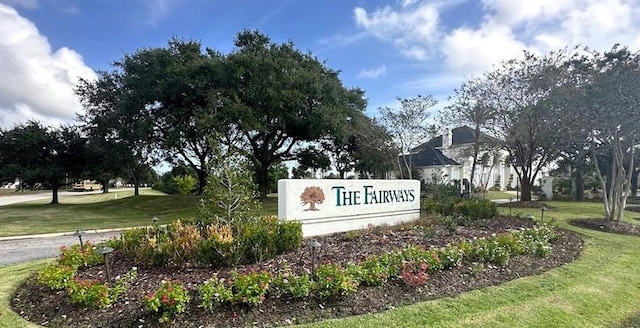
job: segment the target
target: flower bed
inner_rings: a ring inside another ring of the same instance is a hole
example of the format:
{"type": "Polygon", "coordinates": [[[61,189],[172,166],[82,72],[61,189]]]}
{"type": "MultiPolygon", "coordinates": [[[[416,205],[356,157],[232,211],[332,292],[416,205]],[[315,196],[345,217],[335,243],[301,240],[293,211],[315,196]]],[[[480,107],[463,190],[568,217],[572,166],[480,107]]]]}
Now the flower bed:
{"type": "MultiPolygon", "coordinates": [[[[582,244],[575,235],[534,226],[532,222],[524,219],[500,217],[492,220],[479,220],[472,226],[459,227],[453,232],[439,225],[406,225],[397,230],[377,228],[316,238],[323,245],[317,250],[316,269],[311,268],[310,248],[303,247],[260,263],[219,270],[188,267],[167,269],[160,267],[141,268],[138,276],[118,301],[101,310],[71,303],[67,290],[54,292],[32,280],[18,290],[14,306],[28,318],[47,321],[47,326],[85,326],[89,323],[104,327],[153,326],[159,321],[174,322],[174,326],[184,327],[204,325],[241,326],[257,322],[261,325],[280,325],[378,311],[409,302],[454,294],[467,290],[501,282],[524,275],[537,273],[575,258],[582,244]],[[188,292],[179,297],[172,297],[167,286],[168,280],[188,292]]],[[[77,271],[75,279],[104,279],[101,265],[77,271]]],[[[117,252],[113,256],[113,271],[122,276],[133,264],[117,252]]]]}

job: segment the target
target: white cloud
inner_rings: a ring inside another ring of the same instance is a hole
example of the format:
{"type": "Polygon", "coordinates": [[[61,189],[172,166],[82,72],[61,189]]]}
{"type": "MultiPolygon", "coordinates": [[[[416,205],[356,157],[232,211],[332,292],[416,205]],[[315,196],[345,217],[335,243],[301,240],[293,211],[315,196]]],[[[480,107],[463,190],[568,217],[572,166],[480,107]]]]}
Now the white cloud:
{"type": "Polygon", "coordinates": [[[372,12],[367,12],[363,7],[356,7],[354,10],[354,18],[357,26],[364,29],[374,36],[383,40],[394,44],[402,53],[408,57],[418,59],[426,59],[431,51],[431,46],[438,40],[439,34],[438,28],[439,20],[438,3],[430,2],[404,1],[400,9],[396,10],[389,6],[385,6],[372,12]]]}
{"type": "Polygon", "coordinates": [[[640,47],[640,0],[634,0],[482,0],[481,22],[476,25],[445,26],[439,19],[443,12],[454,7],[461,2],[430,0],[404,0],[396,3],[394,7],[389,5],[369,13],[361,7],[354,8],[354,23],[385,42],[393,44],[400,53],[410,58],[422,60],[434,58],[434,52],[443,58],[449,72],[460,75],[472,75],[491,68],[501,60],[520,56],[523,50],[541,53],[579,44],[601,51],[608,50],[616,43],[629,46],[633,49],[640,47]]]}
{"type": "Polygon", "coordinates": [[[17,11],[10,7],[0,4],[0,77],[0,126],[8,127],[18,122],[36,118],[46,124],[54,124],[71,121],[82,108],[73,91],[79,77],[91,79],[96,77],[94,71],[85,65],[81,56],[71,49],[64,47],[53,51],[45,36],[41,35],[35,25],[30,21],[20,16],[17,11]]]}
{"type": "Polygon", "coordinates": [[[385,74],[386,72],[386,65],[382,65],[374,68],[369,69],[363,68],[358,75],[358,78],[365,78],[374,79],[379,77],[385,74]]]}

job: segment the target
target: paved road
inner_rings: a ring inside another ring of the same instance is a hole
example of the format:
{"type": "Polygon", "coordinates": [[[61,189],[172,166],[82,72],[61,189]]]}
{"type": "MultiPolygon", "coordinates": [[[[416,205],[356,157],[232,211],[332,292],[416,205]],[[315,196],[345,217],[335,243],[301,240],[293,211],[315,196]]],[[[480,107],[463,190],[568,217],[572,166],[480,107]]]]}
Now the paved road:
{"type": "MultiPolygon", "coordinates": [[[[19,263],[32,260],[56,257],[59,253],[59,248],[63,245],[69,246],[79,242],[78,237],[74,236],[70,233],[63,234],[58,233],[44,235],[26,236],[4,237],[0,237],[0,266],[19,263]]],[[[50,191],[41,193],[25,194],[16,193],[16,194],[0,196],[0,206],[29,201],[44,199],[50,199],[51,195],[50,191]]],[[[83,241],[89,240],[97,243],[108,239],[114,236],[119,236],[120,232],[118,229],[112,230],[107,229],[102,231],[87,231],[86,236],[83,236],[83,241]]],[[[59,197],[70,197],[100,193],[102,191],[84,192],[59,191],[59,197]]]]}
{"type": "MultiPolygon", "coordinates": [[[[44,199],[51,199],[52,196],[51,191],[41,193],[23,194],[18,193],[7,195],[0,196],[0,206],[23,202],[44,199]]],[[[78,196],[90,194],[102,193],[100,192],[102,191],[84,192],[59,191],[59,198],[78,196]]]]}
{"type": "MultiPolygon", "coordinates": [[[[35,238],[11,237],[17,239],[0,240],[0,266],[9,265],[32,260],[56,257],[59,253],[59,248],[63,245],[69,246],[79,242],[78,237],[71,235],[51,234],[45,237],[39,236],[35,238]]],[[[120,231],[111,231],[107,232],[89,232],[83,237],[83,241],[89,240],[96,243],[106,240],[114,236],[120,236],[120,231]]]]}

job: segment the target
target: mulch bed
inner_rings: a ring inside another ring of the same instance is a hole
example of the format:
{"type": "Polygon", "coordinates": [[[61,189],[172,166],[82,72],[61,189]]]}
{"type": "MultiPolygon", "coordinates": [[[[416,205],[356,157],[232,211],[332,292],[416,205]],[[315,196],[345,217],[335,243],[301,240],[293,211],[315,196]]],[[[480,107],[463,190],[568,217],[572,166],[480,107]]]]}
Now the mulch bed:
{"type": "Polygon", "coordinates": [[[604,219],[597,218],[595,219],[573,219],[568,221],[569,224],[589,229],[619,234],[627,235],[640,236],[640,225],[624,222],[611,221],[604,219]]]}
{"type": "MultiPolygon", "coordinates": [[[[192,300],[186,313],[177,316],[173,323],[163,325],[173,327],[194,327],[209,326],[214,327],[257,326],[270,327],[378,312],[421,301],[453,296],[468,291],[488,286],[501,284],[520,277],[538,274],[572,261],[578,257],[582,248],[582,240],[573,232],[560,230],[551,255],[545,258],[534,256],[514,256],[506,266],[487,264],[464,263],[459,268],[430,275],[428,285],[420,290],[395,281],[376,287],[359,287],[358,292],[339,300],[325,301],[310,297],[305,300],[268,297],[261,305],[253,308],[237,305],[221,308],[211,314],[198,307],[199,302],[195,286],[207,280],[216,271],[222,276],[228,275],[230,270],[215,270],[210,268],[138,268],[138,277],[122,301],[104,310],[87,309],[71,304],[65,292],[52,293],[29,279],[20,286],[12,302],[13,310],[26,319],[50,327],[158,327],[158,315],[143,309],[142,300],[143,296],[156,289],[162,279],[180,280],[190,288],[192,300]]],[[[499,217],[494,219],[480,222],[474,226],[460,227],[453,233],[438,225],[430,229],[414,229],[394,230],[374,228],[355,233],[343,233],[314,238],[322,244],[317,255],[317,262],[331,261],[342,263],[363,261],[368,255],[384,253],[412,245],[442,246],[451,241],[487,236],[512,229],[533,226],[533,221],[521,218],[499,217]]],[[[239,267],[239,271],[254,269],[276,272],[283,261],[287,261],[294,271],[309,270],[310,264],[309,238],[300,249],[277,257],[259,264],[239,267]]],[[[123,274],[135,266],[116,252],[110,259],[112,275],[123,274]]],[[[104,279],[103,266],[97,266],[78,273],[80,277],[104,279]]]]}

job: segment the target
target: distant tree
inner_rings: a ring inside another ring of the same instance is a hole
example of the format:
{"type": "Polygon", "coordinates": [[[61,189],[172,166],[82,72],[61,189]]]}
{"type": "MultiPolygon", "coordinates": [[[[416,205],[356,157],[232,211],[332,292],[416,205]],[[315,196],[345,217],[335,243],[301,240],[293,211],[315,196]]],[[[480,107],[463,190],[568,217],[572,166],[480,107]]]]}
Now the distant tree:
{"type": "Polygon", "coordinates": [[[127,54],[120,60],[115,62],[111,71],[99,72],[98,81],[82,81],[78,94],[88,107],[100,105],[105,101],[94,95],[119,93],[118,97],[109,97],[114,106],[103,107],[104,114],[133,116],[148,129],[145,142],[152,144],[157,151],[157,155],[172,163],[183,162],[192,167],[198,175],[199,195],[205,186],[207,174],[206,166],[213,153],[209,139],[222,137],[227,129],[219,114],[225,100],[223,89],[225,87],[224,56],[220,53],[207,48],[204,52],[199,42],[172,38],[166,47],[150,48],[143,48],[131,54],[127,54]]]}
{"type": "Polygon", "coordinates": [[[376,176],[378,178],[385,178],[387,173],[391,171],[401,169],[397,166],[399,153],[394,144],[393,139],[388,130],[377,121],[364,115],[359,115],[354,120],[354,127],[355,143],[353,146],[354,168],[360,175],[368,177],[376,176]]]}
{"type": "Polygon", "coordinates": [[[591,80],[585,85],[586,95],[590,102],[588,109],[585,114],[585,123],[589,126],[592,156],[597,176],[603,190],[604,216],[610,220],[622,220],[627,199],[630,194],[632,177],[635,166],[634,159],[636,150],[640,145],[640,114],[638,110],[640,103],[640,53],[630,51],[626,48],[617,46],[602,54],[595,53],[592,57],[585,57],[585,61],[593,63],[594,73],[591,80]],[[602,159],[606,159],[608,163],[608,174],[603,175],[600,167],[602,159]],[[598,156],[598,149],[603,149],[603,156],[598,156]]]}
{"type": "Polygon", "coordinates": [[[485,73],[482,78],[486,92],[484,105],[491,108],[494,114],[487,124],[487,132],[497,140],[500,147],[508,152],[510,163],[514,168],[520,183],[522,202],[531,200],[532,188],[541,170],[558,156],[558,144],[564,135],[561,108],[549,100],[554,89],[563,87],[564,82],[562,78],[562,66],[567,57],[566,51],[557,51],[541,57],[525,51],[523,59],[504,61],[493,71],[485,73]]]}
{"type": "Polygon", "coordinates": [[[482,130],[484,130],[495,114],[494,108],[487,104],[488,90],[484,87],[488,86],[481,78],[475,78],[464,81],[460,88],[454,90],[454,95],[448,98],[453,103],[440,111],[439,119],[445,126],[454,125],[470,125],[474,128],[473,149],[471,155],[472,159],[469,185],[474,186],[475,173],[481,149],[481,142],[480,138],[482,130]]]}
{"type": "Polygon", "coordinates": [[[101,72],[97,81],[81,80],[76,90],[78,96],[85,109],[85,113],[78,116],[83,132],[98,145],[104,146],[106,156],[114,156],[110,159],[115,161],[116,165],[124,170],[133,183],[135,196],[139,195],[139,186],[151,167],[159,162],[160,155],[153,139],[154,131],[154,125],[152,117],[143,109],[147,108],[144,102],[132,99],[133,87],[123,82],[123,77],[116,72],[101,72]]]}
{"type": "Polygon", "coordinates": [[[19,178],[21,182],[31,184],[40,183],[51,188],[52,192],[51,204],[59,204],[58,189],[72,181],[80,177],[81,173],[86,170],[86,141],[75,127],[65,126],[55,129],[45,127],[35,121],[15,125],[12,129],[3,131],[0,137],[0,151],[4,164],[0,169],[0,176],[6,181],[14,181],[19,178]]]}
{"type": "Polygon", "coordinates": [[[431,96],[420,96],[410,98],[397,98],[401,106],[397,108],[383,107],[379,109],[380,113],[380,122],[387,130],[392,137],[397,152],[404,155],[397,159],[402,161],[398,166],[402,178],[402,172],[408,173],[408,178],[413,179],[411,167],[412,152],[414,148],[425,142],[431,134],[431,130],[428,125],[427,121],[430,116],[429,109],[436,105],[436,100],[431,96]]]}
{"type": "Polygon", "coordinates": [[[289,177],[288,170],[287,166],[281,163],[282,164],[275,165],[270,167],[269,176],[269,193],[276,193],[278,190],[278,180],[282,179],[286,179],[289,177]]]}
{"type": "Polygon", "coordinates": [[[298,155],[298,160],[301,169],[306,170],[312,170],[314,177],[316,176],[318,171],[322,172],[329,169],[331,165],[331,160],[327,154],[321,149],[317,149],[315,145],[309,145],[305,150],[301,151],[298,155]]]}
{"type": "Polygon", "coordinates": [[[227,118],[226,122],[241,134],[243,143],[239,148],[252,163],[261,197],[266,197],[269,184],[269,168],[284,161],[296,159],[296,153],[304,143],[322,140],[344,125],[353,112],[363,112],[366,102],[360,89],[350,89],[343,86],[336,71],[331,69],[310,54],[301,52],[290,42],[281,44],[273,43],[267,36],[256,31],[243,31],[236,36],[235,50],[227,56],[227,63],[230,73],[229,99],[233,99],[231,105],[226,107],[227,118]]]}

